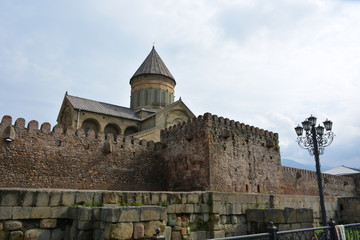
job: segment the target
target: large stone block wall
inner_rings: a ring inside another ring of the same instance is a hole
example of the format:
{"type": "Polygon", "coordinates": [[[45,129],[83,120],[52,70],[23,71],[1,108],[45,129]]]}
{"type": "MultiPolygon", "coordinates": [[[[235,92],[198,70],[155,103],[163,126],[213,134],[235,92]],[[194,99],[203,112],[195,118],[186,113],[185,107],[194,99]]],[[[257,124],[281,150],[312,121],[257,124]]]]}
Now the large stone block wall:
{"type": "Polygon", "coordinates": [[[339,198],[338,200],[339,210],[338,215],[337,217],[339,222],[344,223],[351,223],[355,222],[359,223],[360,221],[360,198],[358,197],[351,197],[347,198],[339,198]]]}
{"type": "Polygon", "coordinates": [[[57,188],[90,189],[145,190],[164,190],[163,182],[163,162],[160,155],[161,143],[141,141],[128,137],[119,136],[115,141],[112,135],[106,138],[102,132],[96,135],[91,129],[86,136],[82,128],[75,132],[73,128],[68,128],[65,132],[59,124],[52,129],[49,123],[41,124],[40,130],[37,121],[30,121],[25,129],[25,120],[21,118],[17,119],[13,126],[11,116],[4,116],[0,125],[0,179],[1,177],[0,187],[57,188]],[[15,136],[12,142],[3,141],[11,128],[15,136]]]}
{"type": "MultiPolygon", "coordinates": [[[[261,226],[265,226],[267,221],[272,221],[283,229],[293,229],[319,225],[319,212],[318,197],[308,196],[228,193],[214,192],[135,192],[111,191],[58,190],[19,189],[0,189],[0,239],[4,240],[15,239],[9,237],[22,236],[38,236],[29,239],[37,240],[42,239],[52,240],[71,239],[75,240],[80,239],[137,239],[150,238],[158,226],[167,240],[191,239],[195,240],[247,234],[256,230],[261,231],[261,226]],[[251,211],[261,211],[261,214],[255,214],[251,211]]],[[[345,213],[341,215],[336,198],[325,197],[328,216],[337,220],[337,216],[347,216],[351,222],[351,215],[345,213]]],[[[351,202],[355,206],[360,204],[358,199],[341,200],[351,202]]]]}

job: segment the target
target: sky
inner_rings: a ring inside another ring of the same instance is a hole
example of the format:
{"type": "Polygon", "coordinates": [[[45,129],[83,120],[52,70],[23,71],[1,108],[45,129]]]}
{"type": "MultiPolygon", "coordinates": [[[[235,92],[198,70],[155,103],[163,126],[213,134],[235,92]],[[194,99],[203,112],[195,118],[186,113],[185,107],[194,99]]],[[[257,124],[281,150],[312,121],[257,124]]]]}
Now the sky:
{"type": "Polygon", "coordinates": [[[334,141],[320,157],[322,166],[335,167],[341,165],[360,168],[360,74],[360,1],[316,0],[196,0],[177,0],[125,1],[121,0],[37,1],[0,0],[0,116],[9,115],[15,120],[20,117],[25,118],[26,122],[36,119],[39,123],[50,122],[53,127],[66,91],[71,95],[128,107],[130,106],[130,79],[149,53],[153,45],[176,80],[175,96],[176,100],[180,97],[196,116],[207,112],[274,132],[279,134],[281,157],[305,164],[315,164],[312,156],[297,145],[294,128],[312,114],[322,123],[327,118],[333,121],[334,141]]]}

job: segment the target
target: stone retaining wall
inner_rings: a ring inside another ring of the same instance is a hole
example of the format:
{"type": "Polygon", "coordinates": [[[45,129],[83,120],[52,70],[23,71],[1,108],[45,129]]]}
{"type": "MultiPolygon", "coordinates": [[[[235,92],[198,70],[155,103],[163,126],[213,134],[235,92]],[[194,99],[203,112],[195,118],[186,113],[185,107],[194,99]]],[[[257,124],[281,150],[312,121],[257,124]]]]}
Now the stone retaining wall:
{"type": "MultiPolygon", "coordinates": [[[[312,224],[317,225],[319,216],[318,198],[311,196],[296,196],[207,192],[137,192],[103,191],[28,189],[0,189],[0,240],[17,239],[45,239],[49,240],[70,239],[134,239],[150,238],[156,228],[160,227],[167,240],[190,239],[194,240],[247,234],[252,231],[251,218],[247,218],[248,211],[252,209],[262,209],[266,211],[277,211],[282,208],[286,211],[301,211],[299,210],[286,210],[285,208],[301,209],[306,208],[311,209],[312,224]]],[[[337,198],[325,198],[328,210],[328,217],[335,217],[337,208],[337,198]]],[[[303,222],[287,223],[290,228],[302,227],[310,221],[303,222]]],[[[277,217],[272,219],[268,217],[263,222],[271,220],[278,224],[283,223],[277,217]]]]}

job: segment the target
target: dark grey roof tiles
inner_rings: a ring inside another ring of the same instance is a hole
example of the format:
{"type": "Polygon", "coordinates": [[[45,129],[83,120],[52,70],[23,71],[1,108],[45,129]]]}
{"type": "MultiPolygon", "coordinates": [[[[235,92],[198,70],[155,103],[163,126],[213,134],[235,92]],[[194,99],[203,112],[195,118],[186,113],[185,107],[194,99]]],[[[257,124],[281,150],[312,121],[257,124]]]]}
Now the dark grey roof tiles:
{"type": "Polygon", "coordinates": [[[153,47],[151,51],[144,61],[132,77],[131,79],[132,79],[137,76],[145,74],[156,74],[165,76],[170,78],[174,80],[175,81],[174,77],[172,75],[160,57],[156,51],[154,47],[153,47]]]}
{"type": "Polygon", "coordinates": [[[74,96],[66,95],[67,100],[68,99],[75,109],[78,109],[91,112],[109,115],[112,116],[127,118],[127,119],[140,120],[140,118],[129,108],[119,106],[101,102],[96,101],[82,98],[74,96]]]}

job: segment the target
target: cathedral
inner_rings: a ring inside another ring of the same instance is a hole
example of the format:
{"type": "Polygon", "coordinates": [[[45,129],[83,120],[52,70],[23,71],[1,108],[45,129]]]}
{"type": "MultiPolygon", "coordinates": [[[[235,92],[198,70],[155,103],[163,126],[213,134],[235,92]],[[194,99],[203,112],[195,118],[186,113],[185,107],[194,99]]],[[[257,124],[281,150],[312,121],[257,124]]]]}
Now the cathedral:
{"type": "Polygon", "coordinates": [[[151,51],[144,61],[130,79],[131,91],[131,95],[130,108],[83,98],[76,96],[72,96],[66,93],[56,121],[65,128],[72,127],[76,129],[82,128],[87,132],[92,129],[95,133],[102,132],[106,134],[111,134],[115,137],[119,135],[130,136],[147,140],[160,141],[160,130],[190,119],[194,117],[194,115],[181,99],[174,101],[174,91],[176,83],[175,79],[153,47],[151,51]]]}

